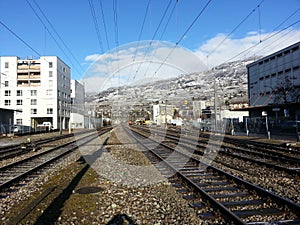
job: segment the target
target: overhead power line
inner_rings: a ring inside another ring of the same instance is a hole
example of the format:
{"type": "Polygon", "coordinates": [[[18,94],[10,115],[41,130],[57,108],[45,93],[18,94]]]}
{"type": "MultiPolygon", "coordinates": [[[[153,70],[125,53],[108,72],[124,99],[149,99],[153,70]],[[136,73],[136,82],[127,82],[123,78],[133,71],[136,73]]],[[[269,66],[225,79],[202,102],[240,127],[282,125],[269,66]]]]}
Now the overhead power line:
{"type": "Polygon", "coordinates": [[[202,9],[195,18],[189,26],[181,36],[178,40],[175,45],[170,51],[169,53],[164,60],[160,65],[156,71],[154,73],[152,77],[154,77],[161,68],[165,63],[170,56],[177,47],[179,44],[183,39],[189,31],[200,17],[207,8],[211,2],[213,0],[209,0],[204,6],[202,9]]]}
{"type": "Polygon", "coordinates": [[[169,0],[169,2],[165,10],[164,11],[164,12],[161,19],[160,20],[160,21],[154,33],[146,50],[144,54],[143,59],[139,64],[134,76],[133,79],[134,80],[138,72],[139,71],[142,64],[145,60],[146,56],[147,56],[153,41],[156,36],[159,29],[164,19],[171,4],[172,0],[169,0]]]}
{"type": "Polygon", "coordinates": [[[55,42],[59,48],[65,56],[70,62],[75,70],[80,74],[81,74],[81,73],[73,63],[69,56],[66,53],[62,47],[58,42],[54,36],[50,31],[46,25],[36,11],[28,0],[26,0],[26,1],[32,10],[47,31],[55,42]]]}
{"type": "Polygon", "coordinates": [[[6,25],[1,21],[0,20],[0,24],[10,32],[24,44],[39,56],[41,56],[41,54],[30,45],[18,35],[13,31],[6,25]]]}
{"type": "Polygon", "coordinates": [[[104,52],[101,36],[100,30],[98,22],[96,15],[95,10],[93,3],[93,0],[89,0],[89,4],[93,20],[95,29],[96,31],[97,38],[101,53],[105,53],[104,52]]]}
{"type": "Polygon", "coordinates": [[[140,43],[144,27],[146,19],[148,13],[149,7],[151,0],[148,0],[148,2],[144,16],[141,28],[139,34],[137,45],[133,59],[133,63],[134,62],[136,57],[138,46],[139,48],[139,43],[140,43]]]}
{"type": "MultiPolygon", "coordinates": [[[[255,47],[259,45],[262,42],[260,42],[246,49],[222,63],[221,64],[228,62],[245,53],[244,56],[245,57],[249,51],[250,50],[255,47]]],[[[285,19],[278,25],[272,30],[273,32],[277,30],[280,27],[293,16],[298,12],[300,11],[300,8],[298,8],[285,19]]],[[[300,22],[300,20],[299,20],[295,22],[279,31],[275,33],[270,35],[264,40],[262,41],[265,41],[282,32],[295,25],[300,22]]],[[[268,47],[269,46],[265,46],[264,48],[268,47]]]]}
{"type": "MultiPolygon", "coordinates": [[[[163,37],[166,31],[170,21],[173,15],[178,2],[178,0],[176,0],[174,5],[169,16],[167,21],[165,25],[162,33],[159,39],[159,41],[162,40],[163,37]]],[[[144,77],[148,72],[150,67],[151,61],[151,59],[148,64],[147,68],[144,74],[144,77]]],[[[157,47],[159,44],[160,43],[157,43],[157,47]]]]}
{"type": "MultiPolygon", "coordinates": [[[[261,7],[259,6],[265,1],[263,0],[252,10],[251,11],[235,28],[218,44],[207,56],[208,57],[214,53],[225,41],[226,40],[243,24],[256,10],[256,9],[261,7]]],[[[260,18],[259,20],[259,30],[260,28],[260,18]]],[[[260,17],[260,14],[259,15],[260,17]]]]}
{"type": "Polygon", "coordinates": [[[300,23],[300,20],[297,20],[297,21],[293,23],[279,31],[270,35],[264,39],[263,38],[262,42],[257,43],[254,45],[241,52],[227,60],[220,64],[220,65],[231,61],[244,53],[248,52],[251,49],[257,46],[263,42],[264,42],[277,35],[291,27],[299,23],[300,23]]]}
{"type": "MultiPolygon", "coordinates": [[[[136,57],[137,53],[140,43],[144,27],[147,16],[148,13],[151,0],[148,0],[147,6],[144,14],[142,25],[139,33],[138,40],[135,50],[134,55],[132,59],[132,65],[133,65],[135,61],[136,61],[136,57]]],[[[132,70],[133,66],[132,67],[131,65],[129,75],[127,81],[128,83],[132,70]]]]}
{"type": "Polygon", "coordinates": [[[114,20],[114,24],[115,40],[116,48],[120,47],[119,46],[118,31],[118,22],[117,7],[117,0],[113,0],[113,4],[114,20]]]}
{"type": "Polygon", "coordinates": [[[41,13],[48,23],[59,39],[68,52],[72,57],[77,64],[79,68],[83,71],[84,71],[84,70],[79,62],[70,49],[62,38],[57,31],[50,21],[46,15],[40,7],[35,0],[33,0],[33,1],[41,13]]]}
{"type": "Polygon", "coordinates": [[[110,49],[108,38],[108,35],[106,25],[104,13],[103,9],[102,0],[99,0],[101,12],[103,25],[106,39],[107,47],[107,49],[110,49]]]}
{"type": "Polygon", "coordinates": [[[176,0],[174,5],[169,16],[164,28],[162,33],[159,39],[160,41],[162,39],[166,31],[170,21],[173,15],[178,2],[178,0],[176,0]]]}

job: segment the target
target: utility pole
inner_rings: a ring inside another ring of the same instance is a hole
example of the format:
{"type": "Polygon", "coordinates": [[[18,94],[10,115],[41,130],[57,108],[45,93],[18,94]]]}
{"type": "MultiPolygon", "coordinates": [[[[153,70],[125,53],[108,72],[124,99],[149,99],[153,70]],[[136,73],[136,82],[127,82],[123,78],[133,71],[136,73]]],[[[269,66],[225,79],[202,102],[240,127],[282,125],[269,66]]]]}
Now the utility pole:
{"type": "Polygon", "coordinates": [[[167,129],[167,100],[165,100],[165,129],[167,129]]]}
{"type": "Polygon", "coordinates": [[[60,126],[59,134],[62,134],[62,102],[60,99],[59,106],[59,112],[60,126]]]}

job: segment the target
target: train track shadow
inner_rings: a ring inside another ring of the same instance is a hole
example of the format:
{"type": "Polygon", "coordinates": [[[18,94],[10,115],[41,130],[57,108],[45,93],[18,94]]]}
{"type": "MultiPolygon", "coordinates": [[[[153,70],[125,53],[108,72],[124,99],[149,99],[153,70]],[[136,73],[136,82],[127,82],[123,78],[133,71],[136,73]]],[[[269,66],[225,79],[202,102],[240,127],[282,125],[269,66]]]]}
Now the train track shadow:
{"type": "Polygon", "coordinates": [[[60,216],[61,215],[64,204],[69,198],[81,179],[91,166],[87,163],[76,175],[69,184],[52,202],[44,211],[42,215],[38,218],[34,224],[38,225],[45,224],[55,224],[55,223],[60,216]]]}
{"type": "MultiPolygon", "coordinates": [[[[65,202],[69,199],[73,192],[73,191],[79,183],[82,178],[86,173],[91,166],[92,161],[95,161],[103,151],[103,148],[105,144],[103,144],[101,148],[100,148],[91,155],[79,158],[79,162],[84,163],[86,163],[86,164],[76,175],[71,181],[68,185],[51,203],[44,211],[40,217],[36,220],[34,224],[36,225],[55,224],[60,216],[62,212],[65,202]],[[85,159],[83,159],[87,157],[89,158],[88,162],[87,164],[85,159]]],[[[107,143],[108,138],[107,138],[104,143],[107,143]]]]}

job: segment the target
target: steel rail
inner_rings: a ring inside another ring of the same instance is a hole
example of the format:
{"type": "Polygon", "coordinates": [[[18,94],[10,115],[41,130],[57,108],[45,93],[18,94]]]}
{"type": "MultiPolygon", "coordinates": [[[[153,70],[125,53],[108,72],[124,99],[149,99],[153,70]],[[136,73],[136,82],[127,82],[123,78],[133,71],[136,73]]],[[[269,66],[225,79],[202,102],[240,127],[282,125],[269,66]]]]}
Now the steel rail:
{"type": "MultiPolygon", "coordinates": [[[[204,165],[207,169],[212,170],[216,172],[222,176],[224,176],[238,184],[243,186],[250,191],[254,191],[258,194],[264,199],[268,198],[282,206],[286,206],[292,210],[300,218],[300,205],[291,201],[291,200],[282,197],[271,192],[267,191],[262,188],[242,179],[232,175],[215,167],[206,164],[188,154],[179,151],[159,142],[152,140],[155,143],[177,153],[183,156],[183,157],[187,157],[200,165],[204,165]]],[[[226,219],[231,222],[235,220],[235,224],[246,224],[241,219],[227,208],[220,203],[214,198],[204,191],[199,187],[191,180],[182,173],[181,174],[180,170],[174,167],[168,162],[163,159],[164,158],[150,149],[148,150],[155,153],[152,153],[157,156],[173,170],[177,172],[175,173],[178,175],[193,187],[194,189],[199,190],[200,194],[206,199],[208,199],[215,208],[219,209],[226,219]]],[[[147,148],[147,146],[143,144],[141,140],[133,136],[140,144],[147,148]]],[[[147,136],[139,133],[139,135],[146,137],[147,136]]]]}

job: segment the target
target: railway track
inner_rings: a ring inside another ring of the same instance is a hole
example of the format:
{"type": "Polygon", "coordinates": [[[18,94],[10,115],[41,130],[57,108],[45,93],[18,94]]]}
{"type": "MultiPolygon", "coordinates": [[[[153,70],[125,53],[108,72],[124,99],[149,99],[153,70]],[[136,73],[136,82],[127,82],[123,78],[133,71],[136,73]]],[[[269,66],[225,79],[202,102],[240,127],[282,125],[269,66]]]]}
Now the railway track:
{"type": "Polygon", "coordinates": [[[190,206],[194,208],[202,219],[213,220],[217,220],[221,215],[228,223],[241,224],[273,224],[300,224],[300,205],[295,203],[288,199],[284,198],[265,190],[260,187],[241,179],[215,167],[206,164],[188,154],[180,152],[164,144],[155,142],[149,138],[145,139],[145,135],[139,134],[135,129],[134,134],[134,138],[148,150],[145,154],[163,175],[167,176],[174,187],[178,187],[178,192],[182,193],[184,198],[189,201],[190,206]]]}
{"type": "MultiPolygon", "coordinates": [[[[40,148],[40,146],[46,144],[56,141],[72,137],[74,136],[73,132],[72,134],[68,134],[42,139],[36,141],[32,141],[6,146],[0,148],[0,161],[18,156],[24,154],[25,154],[30,151],[35,150],[38,148],[40,148]]],[[[88,132],[90,131],[82,131],[77,133],[78,135],[83,134],[88,132]]]]}
{"type": "Polygon", "coordinates": [[[56,161],[73,152],[81,145],[83,145],[91,141],[96,138],[103,133],[108,132],[108,129],[103,129],[105,130],[100,131],[100,134],[98,132],[94,132],[88,135],[66,143],[60,145],[43,152],[34,155],[29,157],[12,163],[4,166],[0,168],[0,192],[4,192],[13,185],[27,177],[31,174],[40,170],[46,167],[52,163],[56,161]]]}
{"type": "MultiPolygon", "coordinates": [[[[210,146],[213,146],[219,148],[219,154],[241,159],[247,161],[253,162],[264,166],[286,172],[293,175],[300,175],[300,153],[299,151],[281,147],[269,144],[260,143],[251,141],[243,140],[237,140],[225,137],[224,137],[222,145],[218,143],[214,143],[210,140],[210,146]],[[257,147],[255,144],[257,143],[257,147]]],[[[204,140],[202,136],[198,139],[194,139],[197,137],[192,137],[184,136],[184,138],[179,137],[177,133],[169,132],[165,133],[158,130],[151,130],[158,135],[164,135],[166,140],[170,139],[178,142],[180,146],[188,149],[190,145],[194,147],[189,150],[195,153],[193,154],[203,155],[203,152],[207,145],[209,136],[206,133],[204,136],[204,140]],[[197,143],[195,147],[195,145],[196,141],[197,143]],[[196,147],[197,149],[193,148],[196,147]]],[[[146,128],[136,127],[134,128],[142,130],[145,132],[150,132],[146,128]]]]}

